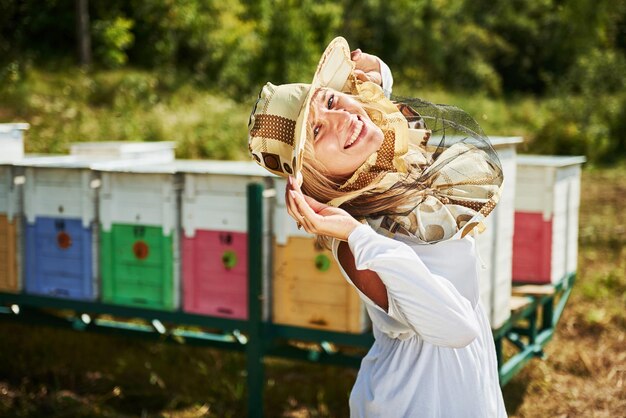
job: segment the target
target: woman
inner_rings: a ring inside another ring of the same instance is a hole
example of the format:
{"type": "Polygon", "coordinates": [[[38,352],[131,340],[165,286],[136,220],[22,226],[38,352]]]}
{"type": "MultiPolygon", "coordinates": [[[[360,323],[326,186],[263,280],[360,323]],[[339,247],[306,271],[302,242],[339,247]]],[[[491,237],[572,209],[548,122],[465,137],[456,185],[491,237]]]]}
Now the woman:
{"type": "Polygon", "coordinates": [[[455,110],[413,101],[410,108],[387,101],[384,91],[392,85],[389,71],[381,61],[357,50],[351,57],[346,41],[339,37],[329,44],[311,84],[265,86],[253,110],[249,126],[249,148],[256,161],[270,171],[290,178],[286,196],[289,214],[308,232],[325,237],[347,280],[358,290],[372,320],[375,342],[363,361],[349,401],[352,417],[506,417],[499,384],[495,352],[489,323],[479,301],[476,249],[471,235],[497,203],[502,177],[499,161],[473,121],[455,110]],[[442,135],[439,143],[432,145],[432,134],[442,135]]]}

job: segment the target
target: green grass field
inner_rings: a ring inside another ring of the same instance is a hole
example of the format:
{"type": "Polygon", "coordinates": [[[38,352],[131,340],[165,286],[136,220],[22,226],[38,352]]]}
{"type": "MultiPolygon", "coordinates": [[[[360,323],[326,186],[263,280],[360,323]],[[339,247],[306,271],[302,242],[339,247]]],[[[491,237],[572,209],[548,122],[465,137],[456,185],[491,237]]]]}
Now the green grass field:
{"type": "MultiPolygon", "coordinates": [[[[70,142],[114,140],[135,141],[176,141],[177,158],[247,159],[247,120],[256,95],[234,100],[214,91],[199,90],[193,83],[168,73],[159,74],[132,70],[110,71],[90,74],[77,70],[56,73],[32,70],[25,82],[0,91],[0,121],[25,121],[31,124],[26,145],[27,152],[68,153],[70,142]]],[[[408,86],[398,85],[395,91],[399,96],[417,96],[436,103],[452,103],[464,109],[479,121],[485,132],[491,135],[524,135],[532,143],[534,131],[543,123],[545,103],[531,97],[495,99],[480,95],[454,94],[441,91],[414,91],[408,86]]]]}
{"type": "MultiPolygon", "coordinates": [[[[243,355],[203,348],[155,343],[140,340],[0,322],[0,416],[7,417],[241,417],[245,409],[245,360],[243,355]]],[[[615,417],[626,411],[626,245],[626,167],[600,168],[589,167],[583,171],[579,250],[578,280],[553,341],[548,344],[545,360],[534,359],[503,389],[509,414],[514,417],[615,417]]],[[[32,152],[65,152],[72,141],[98,140],[177,141],[177,156],[188,158],[242,158],[246,155],[245,132],[249,104],[236,102],[211,92],[197,91],[192,85],[170,77],[138,72],[109,72],[93,76],[78,72],[61,74],[34,73],[28,83],[4,92],[0,98],[0,121],[29,121],[27,149],[32,152]]],[[[278,360],[267,361],[266,417],[344,417],[348,415],[348,396],[356,374],[355,370],[278,360]]],[[[427,91],[422,96],[432,101],[458,104],[479,119],[489,134],[532,136],[533,126],[541,122],[543,104],[530,97],[504,101],[427,91]]]]}

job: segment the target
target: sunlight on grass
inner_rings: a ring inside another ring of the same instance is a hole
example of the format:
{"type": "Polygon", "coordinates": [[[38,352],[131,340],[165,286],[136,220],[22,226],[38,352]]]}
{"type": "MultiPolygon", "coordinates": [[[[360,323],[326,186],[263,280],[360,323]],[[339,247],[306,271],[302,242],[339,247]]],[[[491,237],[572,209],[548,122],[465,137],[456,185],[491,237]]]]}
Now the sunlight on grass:
{"type": "MultiPolygon", "coordinates": [[[[247,122],[251,105],[236,102],[226,96],[196,89],[191,83],[168,81],[151,73],[127,70],[90,75],[79,71],[58,74],[33,72],[19,94],[24,103],[9,115],[4,115],[4,119],[25,121],[32,125],[27,135],[26,150],[33,153],[66,153],[72,141],[176,141],[178,158],[247,159],[247,122]]],[[[12,103],[16,94],[0,97],[0,103],[12,103]]]]}
{"type": "MultiPolygon", "coordinates": [[[[165,73],[161,74],[124,69],[90,74],[79,70],[74,70],[58,73],[33,70],[18,91],[6,92],[0,97],[0,115],[4,121],[24,121],[32,124],[27,136],[26,147],[28,152],[66,153],[71,142],[115,140],[138,141],[173,141],[177,142],[176,155],[180,158],[247,159],[247,124],[250,110],[255,97],[244,98],[240,103],[221,93],[198,88],[190,81],[165,73]]],[[[542,122],[542,106],[532,97],[505,100],[474,94],[456,94],[438,90],[428,91],[416,91],[397,85],[398,95],[421,97],[433,102],[454,104],[464,109],[478,121],[488,135],[522,135],[532,140],[532,133],[542,122]]]]}

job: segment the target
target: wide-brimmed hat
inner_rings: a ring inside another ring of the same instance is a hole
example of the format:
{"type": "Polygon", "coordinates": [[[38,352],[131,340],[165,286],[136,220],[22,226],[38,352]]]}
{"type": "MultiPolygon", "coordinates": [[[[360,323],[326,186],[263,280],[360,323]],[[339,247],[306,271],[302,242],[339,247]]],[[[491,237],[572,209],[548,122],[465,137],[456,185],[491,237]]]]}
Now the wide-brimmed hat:
{"type": "Polygon", "coordinates": [[[297,178],[302,166],[302,160],[307,134],[307,121],[312,97],[318,88],[331,88],[342,92],[354,68],[348,43],[343,37],[338,37],[330,42],[319,61],[317,69],[310,84],[293,84],[275,85],[268,82],[262,89],[251,113],[248,125],[248,137],[249,149],[255,161],[269,171],[282,177],[293,176],[297,178]]]}

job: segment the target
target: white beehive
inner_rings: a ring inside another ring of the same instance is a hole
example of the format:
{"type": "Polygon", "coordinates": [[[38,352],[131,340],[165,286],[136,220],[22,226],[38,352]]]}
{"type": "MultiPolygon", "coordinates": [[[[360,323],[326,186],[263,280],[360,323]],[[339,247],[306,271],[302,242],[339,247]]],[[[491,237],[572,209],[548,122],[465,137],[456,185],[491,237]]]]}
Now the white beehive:
{"type": "MultiPolygon", "coordinates": [[[[254,182],[264,184],[271,189],[273,175],[252,161],[206,161],[176,160],[176,171],[183,174],[184,182],[182,208],[182,226],[186,237],[194,237],[196,229],[215,230],[226,230],[240,232],[247,232],[247,185],[254,182]]],[[[264,228],[269,231],[269,222],[264,222],[264,228]]]]}
{"type": "MultiPolygon", "coordinates": [[[[247,188],[250,183],[261,183],[268,190],[272,188],[274,176],[253,161],[192,161],[176,160],[176,170],[184,176],[181,206],[183,236],[182,240],[183,307],[185,311],[202,314],[243,319],[248,317],[247,295],[248,291],[248,255],[247,188]]],[[[263,318],[269,319],[270,293],[269,287],[270,243],[270,206],[265,198],[263,210],[264,246],[267,257],[263,257],[264,266],[263,279],[263,318]]]]}
{"type": "Polygon", "coordinates": [[[510,316],[510,303],[512,279],[512,256],[514,224],[514,208],[516,180],[516,146],[524,140],[520,137],[490,137],[492,143],[501,162],[504,175],[504,184],[500,200],[493,212],[485,220],[486,231],[476,237],[479,255],[484,266],[480,271],[480,298],[484,308],[488,314],[491,326],[495,329],[502,325],[510,316]]]}
{"type": "Polygon", "coordinates": [[[314,238],[314,235],[308,233],[302,229],[298,229],[295,221],[288,215],[286,204],[285,195],[287,180],[283,178],[276,178],[274,183],[276,192],[276,203],[273,215],[273,232],[275,241],[277,245],[286,245],[290,237],[314,238]]]}
{"type": "Polygon", "coordinates": [[[518,172],[515,203],[516,221],[515,237],[514,281],[519,282],[544,283],[554,283],[560,280],[566,275],[576,271],[577,263],[578,216],[580,201],[580,183],[581,165],[586,159],[581,156],[544,156],[524,155],[518,157],[517,168],[518,172]]]}
{"type": "Polygon", "coordinates": [[[0,162],[7,162],[16,161],[22,159],[24,155],[24,144],[23,135],[24,131],[28,130],[30,125],[26,123],[0,123],[0,162]]]}
{"type": "Polygon", "coordinates": [[[94,165],[93,169],[100,173],[101,183],[99,202],[101,274],[102,278],[102,297],[104,302],[169,310],[177,309],[180,303],[180,284],[179,207],[178,203],[181,187],[181,178],[176,173],[176,163],[141,165],[120,161],[113,163],[94,165]]]}
{"type": "Polygon", "coordinates": [[[24,244],[25,291],[37,294],[91,300],[97,298],[97,259],[94,255],[97,235],[95,230],[96,212],[95,206],[96,192],[95,174],[89,169],[93,161],[72,156],[26,158],[17,163],[24,172],[24,214],[26,218],[24,244]]]}
{"type": "Polygon", "coordinates": [[[100,220],[103,230],[110,230],[112,223],[133,224],[143,224],[162,227],[164,234],[168,235],[176,231],[177,219],[177,195],[181,185],[181,181],[176,175],[176,167],[174,163],[158,164],[138,164],[126,161],[117,161],[109,163],[96,164],[91,167],[101,175],[101,182],[99,206],[100,220]]]}
{"type": "Polygon", "coordinates": [[[81,219],[84,227],[88,227],[95,219],[95,175],[89,168],[95,162],[90,159],[84,159],[73,156],[59,156],[55,157],[45,157],[27,158],[17,163],[23,170],[25,180],[24,189],[24,214],[28,223],[34,223],[36,217],[44,216],[81,219]]]}
{"type": "Polygon", "coordinates": [[[101,142],[78,142],[70,144],[70,154],[83,157],[92,158],[103,158],[121,160],[134,159],[149,160],[154,163],[161,163],[172,162],[174,159],[174,153],[175,143],[170,141],[148,142],[114,141],[103,141],[101,142]]]}
{"type": "Polygon", "coordinates": [[[0,163],[0,214],[7,216],[8,220],[12,221],[19,211],[19,199],[18,188],[19,184],[16,184],[16,176],[17,176],[15,168],[9,163],[5,164],[0,163]]]}

